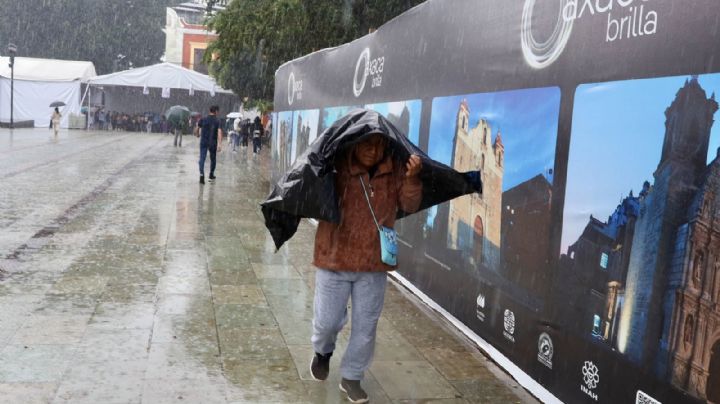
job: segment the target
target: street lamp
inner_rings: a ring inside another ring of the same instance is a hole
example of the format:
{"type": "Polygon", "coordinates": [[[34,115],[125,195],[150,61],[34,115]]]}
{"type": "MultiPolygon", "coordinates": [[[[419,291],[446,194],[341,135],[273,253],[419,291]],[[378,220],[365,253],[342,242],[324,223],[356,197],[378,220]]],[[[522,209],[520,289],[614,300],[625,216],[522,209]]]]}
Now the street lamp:
{"type": "Polygon", "coordinates": [[[11,85],[10,116],[10,129],[14,128],[14,118],[13,114],[14,108],[14,66],[15,56],[17,52],[17,46],[11,43],[7,47],[8,55],[9,53],[10,61],[9,66],[11,70],[11,85]]]}

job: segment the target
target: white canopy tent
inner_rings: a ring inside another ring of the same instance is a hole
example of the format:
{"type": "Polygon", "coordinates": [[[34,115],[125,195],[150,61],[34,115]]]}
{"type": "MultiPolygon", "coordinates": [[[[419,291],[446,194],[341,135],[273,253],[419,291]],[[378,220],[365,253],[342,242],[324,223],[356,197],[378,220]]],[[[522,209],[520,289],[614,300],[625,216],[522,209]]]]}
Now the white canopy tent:
{"type": "MultiPolygon", "coordinates": [[[[81,82],[97,75],[92,62],[16,57],[14,68],[14,98],[13,115],[14,121],[33,120],[36,127],[48,127],[52,111],[49,106],[53,101],[63,101],[67,106],[59,108],[63,116],[60,127],[67,128],[70,114],[80,114],[81,82]]],[[[0,121],[9,122],[10,117],[11,70],[9,66],[9,57],[0,57],[0,121]]]]}
{"type": "Polygon", "coordinates": [[[213,78],[195,71],[170,63],[161,63],[154,65],[128,70],[90,78],[84,81],[87,85],[86,94],[82,97],[90,99],[88,93],[95,94],[95,88],[102,89],[105,94],[105,109],[127,112],[142,112],[154,109],[160,111],[172,104],[179,104],[200,110],[200,105],[187,105],[191,104],[202,104],[202,112],[207,108],[207,97],[214,98],[216,94],[224,95],[223,107],[227,113],[232,102],[227,102],[230,95],[233,101],[237,99],[232,91],[221,88],[213,78]],[[194,97],[195,92],[201,92],[205,97],[194,97]]]}

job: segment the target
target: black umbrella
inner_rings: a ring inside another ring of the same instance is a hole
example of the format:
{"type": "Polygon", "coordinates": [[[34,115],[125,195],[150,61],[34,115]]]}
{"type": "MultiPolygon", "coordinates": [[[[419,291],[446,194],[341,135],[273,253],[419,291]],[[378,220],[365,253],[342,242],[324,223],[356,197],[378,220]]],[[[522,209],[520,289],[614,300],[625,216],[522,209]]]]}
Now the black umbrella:
{"type": "Polygon", "coordinates": [[[56,101],[50,104],[51,109],[52,108],[57,107],[61,107],[67,105],[64,102],[60,101],[56,101]]]}
{"type": "Polygon", "coordinates": [[[188,120],[190,116],[190,110],[184,106],[177,105],[169,108],[165,113],[167,120],[174,125],[179,128],[184,128],[187,124],[188,120]]]}
{"type": "MultiPolygon", "coordinates": [[[[404,162],[413,154],[420,157],[423,165],[419,177],[424,187],[419,211],[452,199],[475,192],[482,192],[482,184],[479,171],[461,173],[443,164],[433,160],[414,144],[389,121],[375,111],[356,109],[338,120],[326,130],[298,157],[293,165],[274,186],[266,201],[261,204],[266,226],[270,232],[278,249],[293,236],[297,229],[301,218],[313,218],[336,223],[340,221],[340,210],[337,204],[335,189],[334,165],[336,155],[347,147],[357,143],[370,134],[379,133],[388,139],[394,155],[397,159],[404,162]]],[[[400,210],[396,217],[400,218],[409,214],[400,210]]]]}

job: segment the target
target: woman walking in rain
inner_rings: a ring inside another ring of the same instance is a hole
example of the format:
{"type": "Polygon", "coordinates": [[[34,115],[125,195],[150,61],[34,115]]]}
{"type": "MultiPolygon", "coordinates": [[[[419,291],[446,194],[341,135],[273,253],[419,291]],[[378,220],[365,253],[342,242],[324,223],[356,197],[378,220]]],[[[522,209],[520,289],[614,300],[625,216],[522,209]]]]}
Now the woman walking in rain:
{"type": "Polygon", "coordinates": [[[390,154],[386,139],[378,134],[372,134],[340,156],[336,166],[336,184],[341,216],[340,223],[319,222],[315,240],[314,265],[318,268],[316,275],[312,342],[315,352],[311,365],[312,376],[318,381],[328,378],[330,358],[334,351],[338,333],[348,320],[347,304],[352,295],[352,328],[349,343],[342,359],[340,370],[342,378],[340,386],[351,402],[360,403],[366,402],[368,398],[360,383],[373,357],[377,325],[383,306],[388,272],[396,268],[382,260],[378,227],[393,228],[398,209],[411,214],[418,209],[422,195],[422,184],[418,178],[422,165],[420,158],[413,154],[404,165],[390,154]]]}
{"type": "Polygon", "coordinates": [[[376,112],[358,109],[339,119],[313,142],[273,188],[262,208],[267,227],[278,249],[294,235],[302,218],[319,219],[315,240],[313,265],[317,267],[315,282],[314,311],[311,340],[315,353],[310,364],[311,375],[318,381],[327,380],[330,370],[330,360],[336,348],[337,335],[348,321],[347,304],[352,299],[352,327],[348,344],[340,364],[341,381],[339,386],[351,402],[363,403],[369,400],[361,382],[374,354],[377,325],[382,311],[388,272],[396,269],[398,252],[395,232],[392,228],[396,219],[466,194],[483,191],[479,171],[461,173],[431,159],[386,119],[376,112]]]}
{"type": "Polygon", "coordinates": [[[54,136],[57,136],[59,131],[62,116],[59,111],[58,107],[55,107],[54,111],[51,117],[51,120],[54,133],[54,136]]]}

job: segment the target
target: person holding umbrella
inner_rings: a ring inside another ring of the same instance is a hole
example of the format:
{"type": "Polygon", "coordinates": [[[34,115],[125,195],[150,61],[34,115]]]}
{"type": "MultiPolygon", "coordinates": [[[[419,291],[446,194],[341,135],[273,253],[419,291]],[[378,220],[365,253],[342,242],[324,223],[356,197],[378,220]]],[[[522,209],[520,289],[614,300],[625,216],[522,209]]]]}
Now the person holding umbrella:
{"type": "Polygon", "coordinates": [[[54,111],[51,118],[52,125],[54,133],[54,136],[57,136],[59,131],[62,116],[59,111],[58,107],[55,107],[54,111]]]}
{"type": "Polygon", "coordinates": [[[188,125],[188,121],[190,117],[190,110],[186,107],[177,105],[171,107],[166,111],[165,115],[169,123],[173,129],[175,134],[174,141],[174,147],[182,147],[182,137],[183,131],[188,125]]]}
{"type": "Polygon", "coordinates": [[[61,101],[56,101],[52,103],[51,102],[50,107],[55,109],[51,116],[50,126],[54,131],[54,135],[57,136],[60,127],[60,123],[62,116],[59,111],[59,107],[65,106],[65,103],[61,101]]]}
{"type": "Polygon", "coordinates": [[[200,180],[200,184],[205,184],[204,169],[206,156],[209,152],[211,161],[210,168],[210,174],[209,179],[211,183],[216,179],[215,175],[216,161],[216,153],[222,150],[223,131],[220,120],[216,117],[219,110],[219,106],[215,105],[210,107],[209,111],[209,115],[201,119],[198,123],[195,132],[196,136],[200,138],[200,157],[199,162],[200,180]]]}

